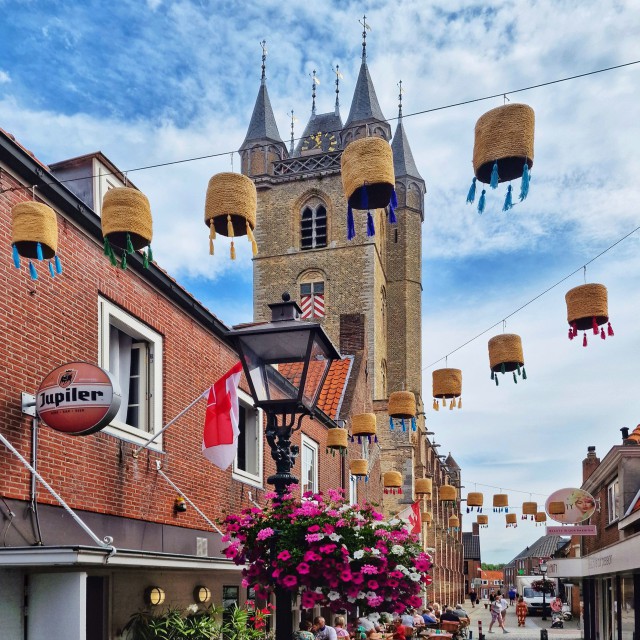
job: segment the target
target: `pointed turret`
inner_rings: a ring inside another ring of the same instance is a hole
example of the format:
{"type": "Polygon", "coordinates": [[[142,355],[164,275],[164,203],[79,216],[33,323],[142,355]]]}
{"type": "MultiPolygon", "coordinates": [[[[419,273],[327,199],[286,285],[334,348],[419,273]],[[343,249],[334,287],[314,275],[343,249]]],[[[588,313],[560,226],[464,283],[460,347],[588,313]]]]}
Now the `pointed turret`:
{"type": "Polygon", "coordinates": [[[272,162],[288,157],[286,147],[280,136],[269,97],[266,82],[266,40],[261,42],[262,50],[262,71],[261,82],[248,129],[245,139],[239,151],[242,161],[242,172],[249,176],[262,175],[271,173],[272,162]]]}

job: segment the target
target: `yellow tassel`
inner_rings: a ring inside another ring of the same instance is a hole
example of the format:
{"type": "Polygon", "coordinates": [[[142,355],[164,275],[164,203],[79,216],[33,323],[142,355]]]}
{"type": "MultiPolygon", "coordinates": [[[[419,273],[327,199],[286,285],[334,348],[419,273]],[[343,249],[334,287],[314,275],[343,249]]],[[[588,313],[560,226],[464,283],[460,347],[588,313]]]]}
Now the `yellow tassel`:
{"type": "Polygon", "coordinates": [[[210,227],[209,237],[212,241],[216,238],[216,234],[215,229],[214,222],[213,218],[209,220],[209,229],[210,227]]]}
{"type": "Polygon", "coordinates": [[[442,398],[442,406],[445,407],[446,407],[446,399],[444,398],[442,398]]]}
{"type": "Polygon", "coordinates": [[[227,226],[228,236],[231,238],[235,237],[234,236],[234,231],[230,213],[227,216],[227,226]]]}
{"type": "Polygon", "coordinates": [[[456,400],[452,399],[449,406],[450,410],[452,410],[454,409],[455,401],[456,400]]]}
{"type": "Polygon", "coordinates": [[[236,259],[236,255],[234,243],[232,240],[230,248],[230,252],[231,260],[235,260],[236,259]]]}
{"type": "Polygon", "coordinates": [[[255,257],[258,253],[258,249],[253,232],[248,221],[248,219],[246,223],[247,234],[248,238],[251,243],[252,247],[252,253],[255,257]]]}
{"type": "Polygon", "coordinates": [[[210,255],[214,255],[214,246],[213,239],[210,238],[209,241],[209,253],[210,255]]]}
{"type": "Polygon", "coordinates": [[[458,409],[461,409],[462,408],[462,404],[461,397],[458,399],[458,403],[457,405],[458,409]]]}
{"type": "Polygon", "coordinates": [[[435,403],[435,410],[438,411],[440,410],[440,406],[438,402],[436,400],[435,403]]]}
{"type": "Polygon", "coordinates": [[[437,411],[438,409],[437,405],[437,401],[434,397],[433,404],[433,409],[437,411]]]}

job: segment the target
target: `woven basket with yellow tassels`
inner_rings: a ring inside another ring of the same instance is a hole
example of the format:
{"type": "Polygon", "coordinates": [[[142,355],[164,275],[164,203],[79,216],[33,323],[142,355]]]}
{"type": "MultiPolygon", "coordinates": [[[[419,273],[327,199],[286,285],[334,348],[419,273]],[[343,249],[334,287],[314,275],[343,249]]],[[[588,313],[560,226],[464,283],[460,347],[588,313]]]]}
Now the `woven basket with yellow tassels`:
{"type": "MultiPolygon", "coordinates": [[[[476,123],[473,156],[474,177],[467,196],[467,203],[474,203],[476,188],[476,180],[488,185],[495,190],[500,182],[507,182],[522,177],[519,199],[521,203],[529,195],[530,171],[533,165],[535,117],[533,109],[525,104],[513,103],[495,108],[481,116],[476,123]]],[[[502,210],[507,211],[513,207],[512,187],[509,183],[502,210]]],[[[486,189],[483,188],[477,207],[478,213],[483,213],[486,205],[486,189]]]]}
{"type": "Polygon", "coordinates": [[[29,274],[33,280],[38,280],[37,269],[31,260],[49,260],[49,272],[52,277],[62,272],[61,262],[57,254],[58,232],[56,213],[49,206],[35,201],[26,201],[14,205],[11,212],[12,219],[11,230],[11,240],[14,265],[18,270],[21,266],[20,257],[29,259],[29,274]]]}
{"type": "Polygon", "coordinates": [[[444,368],[432,371],[432,390],[434,399],[433,404],[434,410],[439,411],[440,406],[438,400],[442,400],[442,406],[446,407],[446,400],[450,400],[450,409],[456,408],[462,408],[461,396],[462,386],[462,373],[460,369],[450,368],[444,368]]]}
{"type": "Polygon", "coordinates": [[[341,157],[341,172],[344,191],[348,203],[347,220],[347,239],[352,240],[356,235],[353,209],[367,210],[367,236],[375,236],[375,228],[371,210],[389,207],[389,223],[396,223],[395,209],[397,205],[397,197],[395,191],[395,178],[391,145],[381,137],[373,136],[357,139],[347,145],[341,157]]]}
{"type": "Polygon", "coordinates": [[[225,172],[214,175],[209,181],[206,196],[204,219],[209,229],[209,254],[214,255],[214,241],[217,234],[231,238],[230,255],[233,261],[236,257],[235,248],[233,238],[246,235],[252,246],[252,253],[255,257],[258,253],[258,249],[253,232],[256,224],[257,194],[253,181],[246,176],[238,173],[225,172]]]}
{"type": "Polygon", "coordinates": [[[120,265],[122,269],[127,269],[127,257],[137,251],[149,247],[143,255],[143,265],[146,269],[153,258],[151,247],[152,235],[152,219],[149,201],[145,195],[137,189],[130,187],[119,187],[110,189],[105,193],[102,204],[101,223],[104,240],[104,253],[115,267],[117,263],[114,247],[123,252],[120,265]]]}
{"type": "Polygon", "coordinates": [[[567,318],[569,325],[569,339],[573,340],[577,335],[579,330],[584,331],[583,338],[583,346],[587,347],[587,330],[592,328],[594,335],[599,335],[604,340],[607,336],[614,336],[614,331],[609,321],[608,304],[608,292],[603,284],[591,283],[578,286],[567,292],[565,296],[567,308],[567,318]],[[607,322],[607,332],[603,327],[599,329],[600,325],[604,325],[607,322]]]}

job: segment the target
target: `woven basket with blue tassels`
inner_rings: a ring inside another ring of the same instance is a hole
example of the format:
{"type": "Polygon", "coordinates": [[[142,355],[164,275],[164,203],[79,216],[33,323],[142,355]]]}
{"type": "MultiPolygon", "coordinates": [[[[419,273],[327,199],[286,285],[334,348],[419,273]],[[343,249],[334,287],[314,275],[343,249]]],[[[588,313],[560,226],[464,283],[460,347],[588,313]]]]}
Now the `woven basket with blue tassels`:
{"type": "Polygon", "coordinates": [[[398,205],[395,190],[395,179],[392,150],[388,142],[382,138],[374,136],[355,140],[346,147],[341,158],[341,170],[344,192],[348,202],[347,221],[347,236],[350,241],[356,234],[353,209],[367,210],[367,236],[375,236],[375,227],[371,210],[380,209],[388,207],[388,218],[390,223],[396,223],[395,209],[398,205]]]}
{"type": "Polygon", "coordinates": [[[487,193],[484,185],[489,185],[491,189],[496,189],[500,183],[509,182],[501,210],[507,211],[513,207],[515,196],[510,182],[522,177],[518,199],[522,202],[529,194],[530,172],[533,164],[535,117],[533,109],[526,104],[512,103],[491,110],[480,117],[476,124],[473,157],[474,177],[467,196],[467,203],[474,203],[476,195],[476,180],[484,184],[476,207],[479,213],[483,213],[487,205],[487,193]]]}

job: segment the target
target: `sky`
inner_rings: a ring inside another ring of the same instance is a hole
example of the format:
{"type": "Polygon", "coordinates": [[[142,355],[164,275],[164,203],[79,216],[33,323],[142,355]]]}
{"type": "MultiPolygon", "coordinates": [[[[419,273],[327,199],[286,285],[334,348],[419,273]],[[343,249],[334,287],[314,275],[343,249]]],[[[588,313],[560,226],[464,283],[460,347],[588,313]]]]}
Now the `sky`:
{"type": "MultiPolygon", "coordinates": [[[[34,0],[0,0],[0,124],[47,164],[100,150],[150,198],[154,219],[154,259],[228,325],[252,319],[252,272],[249,243],[238,243],[238,261],[210,257],[202,213],[208,177],[240,166],[237,150],[244,139],[260,82],[260,40],[267,40],[267,84],[281,136],[288,141],[292,108],[299,136],[311,112],[311,72],[316,69],[318,113],[334,109],[333,65],[340,64],[342,117],[346,120],[360,63],[363,11],[368,21],[367,61],[384,116],[397,117],[398,80],[403,79],[403,121],[418,168],[427,184],[423,230],[423,396],[430,407],[432,370],[446,364],[463,370],[463,410],[428,412],[427,423],[444,453],[451,452],[462,469],[464,491],[484,491],[486,505],[500,488],[516,508],[531,496],[541,504],[554,489],[581,485],[581,461],[592,444],[601,457],[621,439],[619,429],[640,423],[638,392],[640,233],[633,234],[586,267],[586,280],[607,285],[614,337],[603,342],[590,334],[588,347],[567,339],[565,292],[586,281],[581,267],[640,225],[639,65],[516,93],[517,89],[640,60],[637,32],[640,4],[633,0],[598,2],[587,0],[382,1],[246,2],[191,0],[122,0],[113,3],[34,0]],[[529,198],[505,214],[501,210],[504,188],[491,193],[483,216],[464,201],[472,178],[473,128],[481,114],[505,102],[502,97],[415,115],[420,112],[496,94],[529,104],[536,113],[535,154],[529,198]],[[506,378],[497,389],[489,376],[487,340],[501,331],[521,335],[528,378],[516,386],[506,378]],[[577,269],[577,273],[515,314],[522,306],[577,269]],[[153,169],[134,169],[205,156],[217,156],[153,169]]],[[[545,532],[526,522],[511,530],[489,508],[490,527],[481,531],[483,561],[505,563],[545,532]]],[[[463,530],[470,530],[472,517],[464,515],[463,530]]]]}

